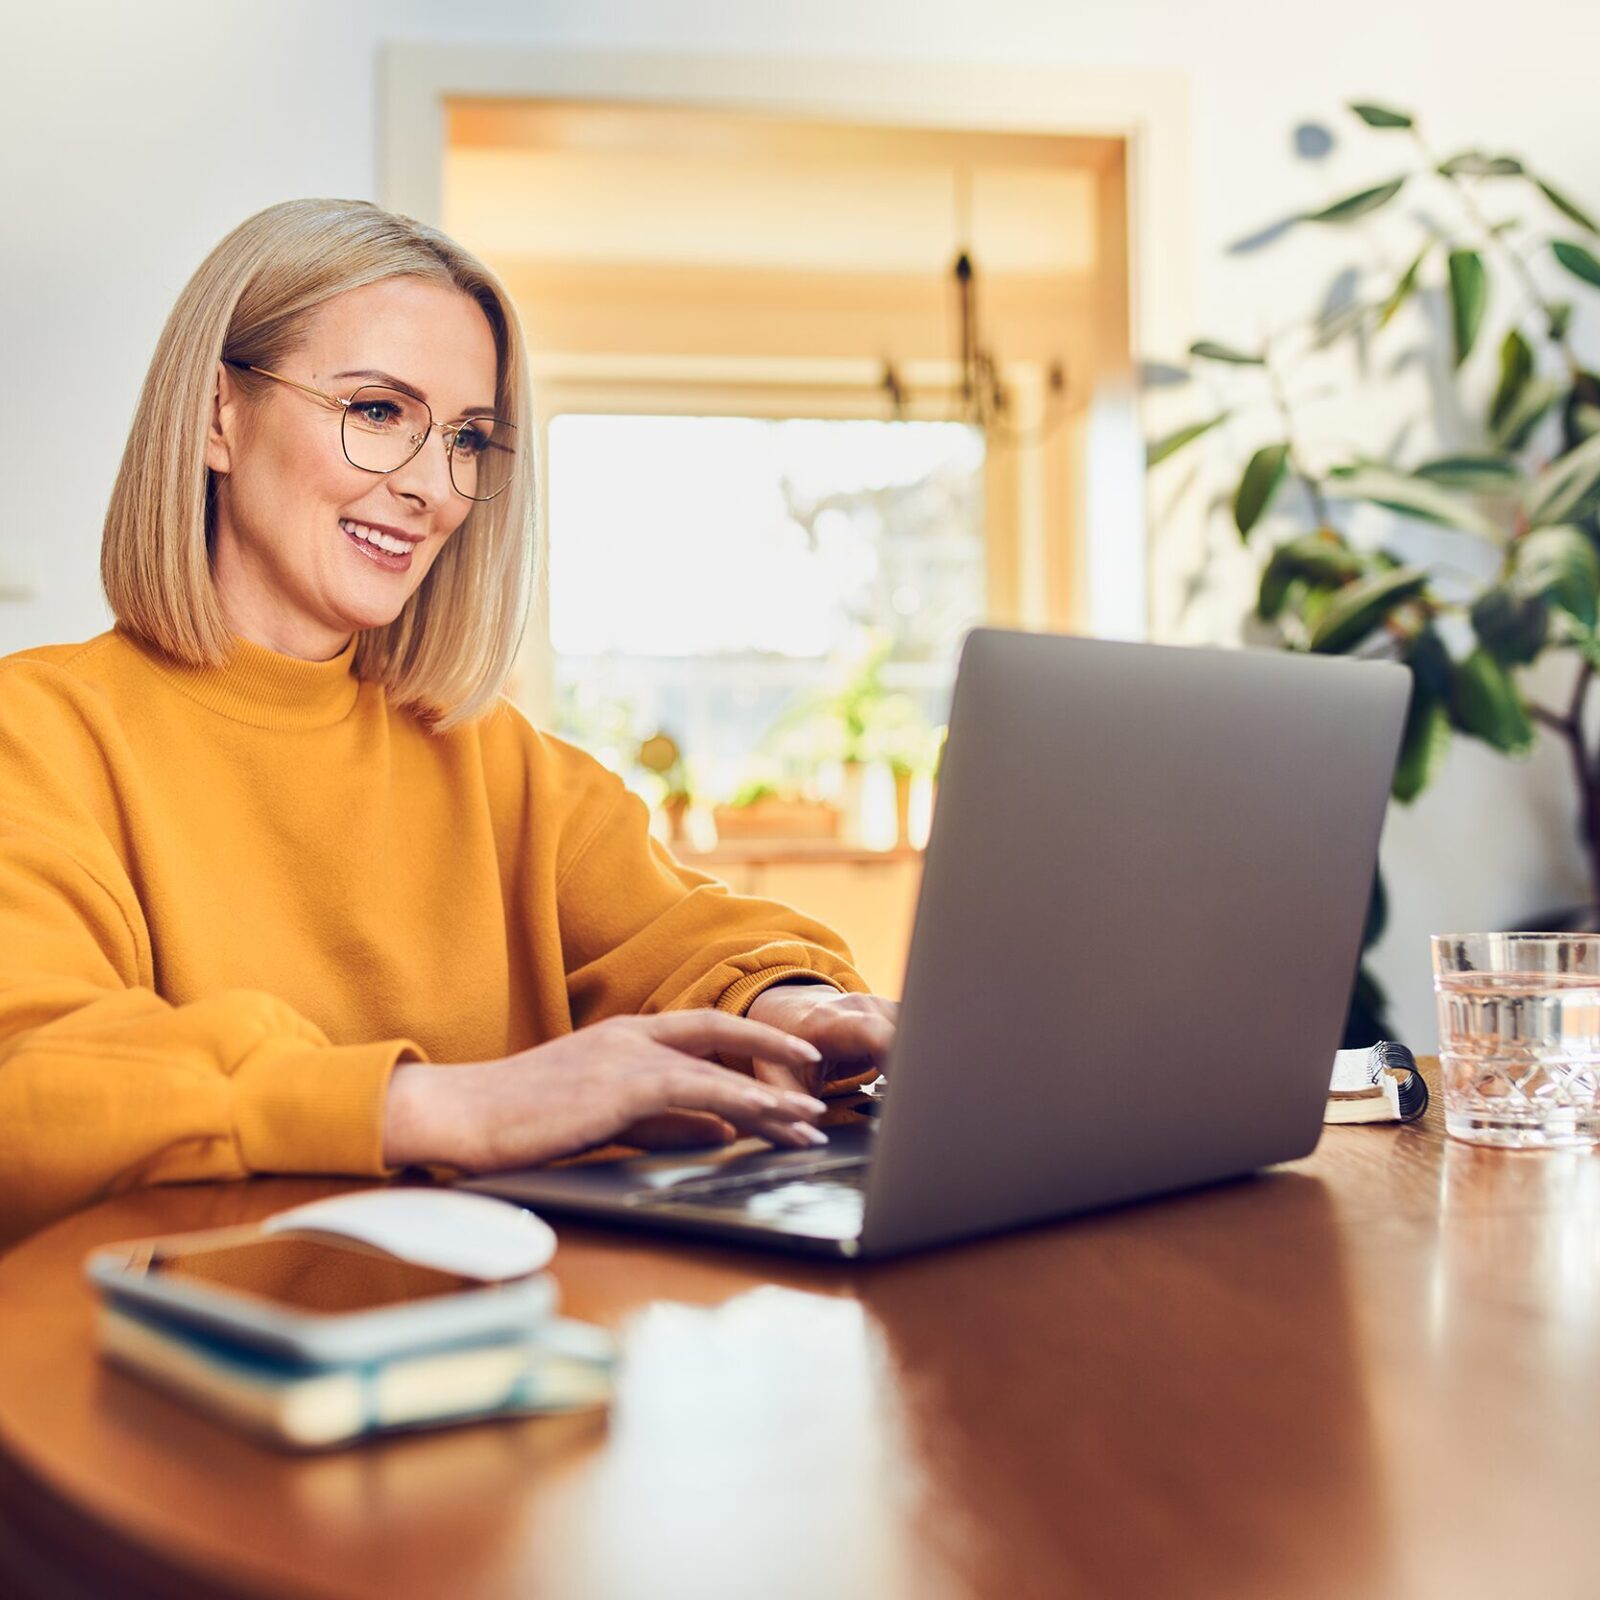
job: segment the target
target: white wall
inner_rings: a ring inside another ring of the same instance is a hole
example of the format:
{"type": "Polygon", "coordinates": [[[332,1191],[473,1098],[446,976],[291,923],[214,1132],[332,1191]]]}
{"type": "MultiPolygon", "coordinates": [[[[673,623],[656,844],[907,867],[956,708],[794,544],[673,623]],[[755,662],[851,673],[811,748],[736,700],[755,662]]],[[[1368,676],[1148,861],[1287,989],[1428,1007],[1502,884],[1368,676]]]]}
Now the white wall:
{"type": "MultiPolygon", "coordinates": [[[[1555,181],[1600,204],[1600,100],[1591,87],[1600,29],[1591,0],[1526,0],[1513,10],[1465,0],[1350,0],[1335,9],[1310,0],[1123,0],[1117,7],[1059,0],[807,0],[480,0],[472,7],[293,0],[246,5],[235,0],[80,0],[47,7],[6,0],[0,14],[0,392],[0,435],[10,453],[0,525],[0,578],[32,587],[30,602],[0,604],[0,651],[92,634],[106,623],[95,575],[100,522],[139,382],[162,320],[183,281],[220,234],[260,206],[296,194],[376,195],[378,49],[389,38],[691,53],[789,54],[905,60],[1179,69],[1192,75],[1196,323],[1213,334],[1248,339],[1293,308],[1306,283],[1326,276],[1327,255],[1296,244],[1248,261],[1224,256],[1226,242],[1395,164],[1377,145],[1351,138],[1324,170],[1293,161],[1289,129],[1304,117],[1331,119],[1352,95],[1392,100],[1420,110],[1442,143],[1508,144],[1536,158],[1555,181]]],[[[1559,761],[1542,757],[1526,769],[1463,747],[1433,794],[1392,820],[1386,850],[1396,902],[1393,930],[1380,953],[1406,1037],[1431,1041],[1424,935],[1431,926],[1506,925],[1582,892],[1559,761]]],[[[1235,604],[1231,594],[1213,603],[1207,627],[1222,627],[1235,604]]]]}

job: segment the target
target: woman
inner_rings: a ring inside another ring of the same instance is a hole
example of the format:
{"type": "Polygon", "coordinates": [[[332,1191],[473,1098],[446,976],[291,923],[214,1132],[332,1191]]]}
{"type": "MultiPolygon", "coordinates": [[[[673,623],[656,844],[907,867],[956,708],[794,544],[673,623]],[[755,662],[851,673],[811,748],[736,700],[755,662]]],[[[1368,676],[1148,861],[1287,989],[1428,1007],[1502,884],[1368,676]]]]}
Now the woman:
{"type": "Polygon", "coordinates": [[[646,1146],[757,1134],[786,1146],[820,1143],[818,1093],[877,1070],[893,1034],[893,1004],[867,995],[838,937],[784,906],[743,898],[678,864],[648,836],[646,808],[616,777],[574,748],[537,732],[499,697],[524,614],[532,543],[531,408],[517,313],[491,272],[442,234],[364,203],[302,200],[264,210],[221,242],[178,298],[147,375],[108,513],[101,566],[117,628],[84,644],[25,651],[0,661],[0,1247],[55,1215],[136,1185],[306,1171],[377,1176],[428,1162],[473,1171],[532,1164],[612,1141],[646,1146]]]}

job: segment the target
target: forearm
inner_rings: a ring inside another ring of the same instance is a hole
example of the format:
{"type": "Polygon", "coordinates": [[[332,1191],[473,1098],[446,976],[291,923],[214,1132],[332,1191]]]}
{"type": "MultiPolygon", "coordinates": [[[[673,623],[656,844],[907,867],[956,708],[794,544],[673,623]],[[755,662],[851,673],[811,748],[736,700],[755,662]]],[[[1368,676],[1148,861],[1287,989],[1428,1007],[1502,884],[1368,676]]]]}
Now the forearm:
{"type": "Polygon", "coordinates": [[[865,991],[845,942],[830,928],[788,905],[732,893],[726,886],[675,861],[648,833],[648,815],[635,795],[623,795],[579,853],[558,888],[561,941],[572,1021],[578,1027],[609,1016],[712,1007],[739,1015],[770,984],[795,978],[825,983],[842,990],[865,991]]]}
{"type": "Polygon", "coordinates": [[[240,1178],[252,1172],[324,1172],[374,1175],[383,1171],[381,1128],[388,1077],[397,1059],[420,1053],[404,1041],[336,1047],[272,996],[237,990],[178,1008],[147,990],[124,990],[83,1004],[43,1026],[0,1037],[0,1244],[117,1189],[151,1184],[240,1178]]]}

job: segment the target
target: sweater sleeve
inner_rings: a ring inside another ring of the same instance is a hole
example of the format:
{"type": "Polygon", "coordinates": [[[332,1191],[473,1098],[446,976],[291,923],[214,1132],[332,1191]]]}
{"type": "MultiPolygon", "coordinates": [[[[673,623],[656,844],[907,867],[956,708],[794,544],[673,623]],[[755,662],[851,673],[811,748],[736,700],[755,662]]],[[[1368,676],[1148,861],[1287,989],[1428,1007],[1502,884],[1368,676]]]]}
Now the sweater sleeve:
{"type": "Polygon", "coordinates": [[[388,1078],[396,1062],[423,1054],[406,1040],[336,1047],[313,1025],[267,993],[234,989],[178,1007],[162,999],[148,981],[138,982],[136,931],[117,897],[58,844],[0,822],[0,1246],[71,1209],[143,1184],[243,1177],[253,1172],[382,1174],[382,1111],[388,1078]]]}
{"type": "Polygon", "coordinates": [[[8,717],[0,717],[0,1249],[48,1220],[106,1196],[146,1184],[240,1177],[253,1172],[381,1174],[382,1112],[389,1075],[397,1062],[423,1053],[407,1040],[335,1047],[320,1030],[270,993],[234,989],[178,1006],[158,994],[155,954],[137,893],[89,798],[103,782],[103,766],[81,742],[39,737],[43,717],[22,725],[20,682],[14,672],[6,678],[8,717]]]}
{"type": "Polygon", "coordinates": [[[823,982],[843,991],[864,992],[867,986],[852,967],[849,949],[836,933],[785,904],[735,894],[714,878],[681,865],[649,832],[647,807],[610,774],[609,781],[580,815],[587,822],[559,879],[557,895],[569,999],[576,1027],[610,1016],[710,1006],[742,1015],[760,992],[774,984],[798,980],[823,982]]]}

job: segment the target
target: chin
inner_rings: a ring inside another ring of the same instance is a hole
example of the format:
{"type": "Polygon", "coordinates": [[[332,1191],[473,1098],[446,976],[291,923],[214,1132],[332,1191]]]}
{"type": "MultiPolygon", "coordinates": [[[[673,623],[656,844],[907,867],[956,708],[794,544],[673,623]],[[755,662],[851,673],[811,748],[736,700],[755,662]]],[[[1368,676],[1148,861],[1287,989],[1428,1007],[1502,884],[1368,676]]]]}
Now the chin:
{"type": "Polygon", "coordinates": [[[342,625],[351,632],[364,632],[384,628],[394,623],[404,606],[381,608],[352,608],[343,614],[342,625]]]}
{"type": "Polygon", "coordinates": [[[343,624],[352,630],[361,631],[385,627],[396,621],[421,584],[407,589],[402,595],[392,592],[385,594],[364,593],[347,595],[337,609],[343,624]]]}

